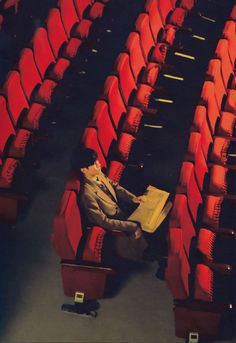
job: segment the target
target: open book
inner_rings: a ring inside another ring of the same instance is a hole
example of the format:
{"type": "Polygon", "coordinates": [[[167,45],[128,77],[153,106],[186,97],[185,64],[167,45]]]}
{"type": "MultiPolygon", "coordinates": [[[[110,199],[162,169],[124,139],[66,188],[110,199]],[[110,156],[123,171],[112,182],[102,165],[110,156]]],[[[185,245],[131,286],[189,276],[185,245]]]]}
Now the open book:
{"type": "Polygon", "coordinates": [[[144,194],[146,197],[146,201],[141,202],[135,211],[129,216],[128,220],[134,221],[140,223],[143,230],[147,232],[152,233],[157,229],[166,217],[170,210],[172,206],[171,201],[168,201],[169,193],[152,186],[148,186],[144,194]]]}

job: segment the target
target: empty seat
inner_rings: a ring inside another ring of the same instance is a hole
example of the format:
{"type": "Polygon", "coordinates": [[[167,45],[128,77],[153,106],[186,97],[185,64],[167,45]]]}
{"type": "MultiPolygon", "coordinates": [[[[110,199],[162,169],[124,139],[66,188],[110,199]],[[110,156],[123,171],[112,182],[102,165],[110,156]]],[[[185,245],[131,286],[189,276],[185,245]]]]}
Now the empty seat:
{"type": "MultiPolygon", "coordinates": [[[[60,9],[61,14],[61,18],[67,35],[68,40],[69,39],[73,37],[77,37],[81,39],[87,38],[89,33],[90,28],[92,24],[93,23],[89,20],[81,20],[78,16],[77,12],[74,5],[74,1],[72,0],[59,0],[58,5],[60,9]],[[86,21],[86,26],[85,24],[86,21]]],[[[74,44],[79,44],[79,42],[76,43],[76,39],[74,44]]],[[[80,41],[81,45],[82,41],[80,41]]]]}
{"type": "Polygon", "coordinates": [[[10,141],[16,134],[15,130],[13,126],[6,107],[6,101],[4,97],[2,96],[0,96],[0,114],[1,112],[0,118],[1,122],[0,141],[0,155],[2,156],[6,153],[6,149],[8,146],[10,141]]]}
{"type": "Polygon", "coordinates": [[[94,20],[98,18],[102,17],[105,5],[104,7],[104,4],[108,1],[101,1],[103,2],[98,1],[84,0],[74,0],[75,7],[78,15],[81,21],[83,20],[87,22],[88,20],[89,19],[94,20]]]}
{"type": "MultiPolygon", "coordinates": [[[[33,53],[31,49],[27,48],[22,50],[18,65],[22,87],[27,98],[30,103],[37,102],[43,104],[51,104],[51,99],[52,93],[57,84],[53,81],[48,79],[42,80],[39,73],[35,63],[33,53]]],[[[45,110],[45,106],[41,105],[41,111],[45,110]]],[[[37,108],[40,108],[39,104],[37,108]]]]}
{"type": "Polygon", "coordinates": [[[52,241],[55,250],[62,260],[61,267],[61,272],[64,290],[65,295],[74,297],[76,291],[85,292],[85,299],[95,299],[103,297],[107,276],[112,273],[112,269],[101,265],[101,255],[103,247],[103,240],[105,232],[102,228],[95,227],[84,233],[83,231],[80,213],[78,206],[76,193],[72,191],[65,191],[60,202],[60,204],[54,219],[52,241]],[[80,244],[84,238],[85,241],[83,250],[80,244]]]}
{"type": "Polygon", "coordinates": [[[223,97],[226,96],[227,92],[222,75],[221,70],[221,61],[218,59],[211,59],[209,62],[207,72],[207,76],[210,77],[211,80],[214,84],[214,92],[219,110],[221,109],[223,97]]]}
{"type": "Polygon", "coordinates": [[[218,273],[214,272],[207,266],[202,264],[198,264],[195,271],[194,299],[203,301],[220,303],[224,304],[224,303],[228,304],[232,302],[232,284],[233,286],[232,279],[227,275],[219,275],[218,273]]]}
{"type": "Polygon", "coordinates": [[[169,230],[169,249],[167,269],[166,268],[165,278],[168,288],[170,289],[174,299],[184,299],[188,298],[189,294],[189,283],[190,267],[189,262],[183,247],[183,239],[182,235],[183,233],[181,229],[175,229],[173,228],[169,230]]]}
{"type": "Polygon", "coordinates": [[[46,20],[46,24],[48,35],[49,40],[51,44],[52,50],[56,59],[60,57],[68,59],[71,59],[75,57],[79,48],[81,44],[81,39],[70,37],[72,38],[67,37],[61,18],[59,9],[55,8],[52,8],[49,13],[46,20]]]}
{"type": "Polygon", "coordinates": [[[231,168],[231,169],[235,169],[236,165],[235,157],[236,147],[236,142],[232,141],[230,138],[220,137],[215,137],[212,149],[210,156],[210,160],[213,162],[218,164],[227,166],[231,168]]]}
{"type": "Polygon", "coordinates": [[[194,223],[198,222],[199,215],[199,211],[203,202],[203,200],[196,181],[194,170],[194,165],[190,162],[183,162],[181,169],[179,180],[176,190],[176,193],[185,194],[187,195],[188,206],[194,223]]]}
{"type": "Polygon", "coordinates": [[[187,161],[190,161],[194,163],[194,170],[198,186],[201,192],[202,192],[206,183],[206,177],[208,174],[208,168],[207,164],[202,148],[202,138],[200,133],[196,132],[191,132],[190,134],[189,141],[187,149],[186,158],[187,161]]]}
{"type": "Polygon", "coordinates": [[[67,59],[61,58],[56,61],[54,56],[48,39],[48,35],[46,29],[40,26],[35,32],[32,41],[32,47],[36,64],[37,66],[42,80],[46,79],[52,79],[55,83],[63,78],[65,72],[69,66],[71,62],[67,59]]]}
{"type": "Polygon", "coordinates": [[[225,89],[230,88],[236,88],[236,82],[234,78],[234,69],[231,62],[229,52],[229,43],[227,39],[220,39],[218,42],[215,52],[215,56],[220,60],[221,64],[221,72],[224,84],[225,89]]]}
{"type": "Polygon", "coordinates": [[[178,229],[182,231],[182,242],[184,250],[187,256],[189,257],[190,253],[191,246],[192,244],[194,248],[194,238],[196,235],[196,229],[191,218],[191,214],[189,213],[187,197],[185,194],[176,194],[171,212],[169,224],[169,232],[174,229],[178,229]]]}
{"type": "Polygon", "coordinates": [[[229,89],[228,92],[224,108],[225,111],[234,113],[235,115],[236,113],[236,89],[229,89]]]}
{"type": "Polygon", "coordinates": [[[203,104],[206,106],[207,110],[207,118],[209,122],[209,126],[211,130],[211,131],[212,136],[215,132],[216,125],[219,120],[220,116],[220,109],[217,102],[215,95],[215,87],[214,83],[209,81],[205,81],[202,88],[201,97],[203,104]]]}
{"type": "Polygon", "coordinates": [[[108,107],[106,101],[97,101],[94,110],[91,124],[95,125],[97,129],[98,140],[102,149],[104,154],[108,161],[116,160],[127,161],[128,159],[131,147],[134,140],[133,136],[127,133],[122,132],[118,137],[112,125],[110,117],[108,111],[108,107]]]}
{"type": "Polygon", "coordinates": [[[214,195],[236,195],[236,170],[232,170],[224,166],[217,165],[213,165],[211,168],[209,186],[209,193],[213,194],[214,195]]]}
{"type": "Polygon", "coordinates": [[[222,36],[228,40],[228,47],[229,55],[232,67],[233,69],[234,67],[236,56],[235,48],[236,42],[236,22],[231,20],[227,21],[226,22],[223,31],[222,36]]]}
{"type": "Polygon", "coordinates": [[[183,8],[176,7],[175,9],[170,0],[159,0],[158,3],[158,8],[164,25],[166,24],[170,24],[177,27],[182,27],[183,25],[183,23],[187,14],[187,11],[183,8]]]}
{"type": "Polygon", "coordinates": [[[202,254],[203,258],[206,259],[206,263],[210,263],[211,267],[219,272],[229,274],[233,271],[231,266],[233,262],[234,254],[234,247],[233,249],[234,240],[232,235],[223,235],[204,228],[200,228],[197,240],[197,247],[198,251],[202,254]]]}
{"type": "Polygon", "coordinates": [[[202,220],[203,224],[216,230],[223,228],[229,229],[231,230],[235,230],[235,219],[236,199],[225,199],[224,195],[218,196],[212,195],[208,195],[206,198],[204,203],[203,218],[202,220]]]}

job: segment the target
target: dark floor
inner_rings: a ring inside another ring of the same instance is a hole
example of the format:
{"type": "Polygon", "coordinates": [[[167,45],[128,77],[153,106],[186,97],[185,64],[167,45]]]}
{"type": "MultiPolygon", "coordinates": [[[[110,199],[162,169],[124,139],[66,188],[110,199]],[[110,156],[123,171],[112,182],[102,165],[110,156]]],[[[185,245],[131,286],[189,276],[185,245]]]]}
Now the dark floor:
{"type": "MultiPolygon", "coordinates": [[[[60,197],[63,191],[72,150],[76,145],[91,114],[95,102],[101,93],[105,78],[111,70],[116,56],[121,50],[138,14],[142,8],[145,0],[111,0],[105,16],[89,44],[74,62],[55,94],[52,105],[48,109],[40,131],[48,135],[48,139],[40,140],[29,152],[25,167],[27,178],[22,178],[21,188],[26,189],[30,199],[22,206],[16,227],[3,227],[1,241],[2,271],[0,301],[2,314],[0,324],[0,343],[43,343],[98,342],[159,343],[185,342],[175,337],[172,298],[164,282],[156,278],[157,262],[141,262],[121,280],[119,291],[111,298],[100,300],[101,306],[97,319],[90,319],[64,314],[60,309],[62,303],[68,303],[73,301],[64,296],[61,282],[59,261],[50,244],[53,217],[60,197]],[[32,160],[38,161],[38,169],[31,169],[32,160]],[[98,53],[89,53],[92,46],[96,46],[98,53]],[[112,33],[105,32],[104,28],[112,28],[112,33]],[[85,70],[87,74],[81,74],[80,70],[85,70]],[[107,20],[112,16],[114,21],[107,20]]],[[[132,151],[131,159],[144,162],[144,169],[128,168],[120,182],[139,195],[149,183],[174,193],[180,167],[186,147],[188,134],[207,64],[214,50],[225,20],[233,1],[208,1],[208,9],[218,20],[217,24],[204,23],[196,26],[197,34],[207,33],[207,43],[189,41],[188,35],[181,35],[178,40],[186,46],[185,51],[196,56],[196,61],[183,61],[170,54],[168,62],[175,65],[176,74],[185,76],[185,80],[182,84],[161,78],[159,83],[166,88],[166,97],[173,99],[173,104],[154,104],[160,110],[156,118],[144,117],[143,123],[162,125],[163,129],[142,128],[132,151]]],[[[10,49],[9,65],[14,66],[21,46],[26,46],[30,39],[30,29],[27,38],[22,27],[22,20],[31,22],[31,29],[36,26],[46,17],[47,9],[57,2],[47,0],[35,3],[22,0],[24,12],[17,20],[17,26],[6,32],[17,41],[14,49],[10,49]]],[[[236,338],[228,341],[224,339],[220,342],[236,342],[236,338]]]]}

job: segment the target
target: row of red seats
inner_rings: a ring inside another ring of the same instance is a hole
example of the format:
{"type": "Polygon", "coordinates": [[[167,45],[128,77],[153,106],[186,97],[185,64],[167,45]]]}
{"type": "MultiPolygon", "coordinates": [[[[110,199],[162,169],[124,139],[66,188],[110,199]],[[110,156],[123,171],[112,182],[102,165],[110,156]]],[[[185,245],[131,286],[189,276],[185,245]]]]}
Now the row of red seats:
{"type": "Polygon", "coordinates": [[[17,14],[20,0],[1,0],[0,3],[0,25],[1,27],[4,21],[4,17],[7,11],[12,8],[14,7],[14,11],[16,15],[17,14]]]}
{"type": "Polygon", "coordinates": [[[59,0],[57,8],[52,8],[49,13],[45,22],[45,27],[40,27],[36,29],[29,47],[22,50],[20,56],[16,70],[11,70],[7,76],[0,98],[1,113],[0,118],[2,124],[0,137],[0,153],[1,157],[0,180],[1,195],[0,216],[3,221],[11,222],[15,222],[16,218],[16,214],[15,209],[11,214],[5,211],[5,203],[9,204],[9,199],[3,192],[11,192],[10,196],[12,199],[12,208],[16,209],[18,198],[14,193],[14,189],[13,184],[16,178],[16,171],[25,155],[27,145],[32,137],[39,127],[40,120],[47,105],[51,103],[53,92],[58,83],[63,77],[84,40],[88,37],[92,25],[96,19],[101,17],[107,0],[102,1],[80,0],[59,0]]]}
{"type": "Polygon", "coordinates": [[[235,223],[236,190],[234,180],[236,167],[233,159],[235,126],[235,83],[234,79],[236,24],[234,18],[236,7],[234,5],[230,18],[225,25],[222,36],[217,45],[214,58],[209,62],[205,81],[202,89],[200,102],[196,109],[185,159],[182,165],[180,176],[170,220],[169,239],[170,246],[166,276],[167,283],[175,300],[176,326],[176,332],[182,337],[186,337],[186,333],[197,328],[201,335],[216,335],[222,315],[232,307],[233,297],[233,274],[235,223]],[[207,315],[208,311],[209,321],[203,320],[207,315]]]}
{"type": "MultiPolygon", "coordinates": [[[[164,64],[167,52],[174,40],[173,36],[168,42],[167,38],[182,26],[182,20],[177,23],[177,18],[184,18],[188,11],[182,7],[174,7],[176,2],[157,0],[147,0],[144,11],[138,17],[135,23],[135,31],[130,33],[126,42],[124,52],[120,53],[116,60],[113,72],[106,78],[102,95],[95,105],[92,116],[81,138],[82,145],[96,150],[102,166],[113,181],[118,181],[128,163],[131,147],[136,138],[142,116],[146,112],[154,113],[157,111],[149,108],[148,98],[155,89],[159,71],[164,64]]],[[[55,249],[62,260],[62,278],[65,295],[74,296],[75,290],[82,290],[89,297],[101,297],[100,291],[107,276],[106,268],[102,267],[103,276],[102,283],[97,277],[98,270],[101,266],[101,257],[105,232],[102,228],[94,227],[88,231],[82,229],[79,211],[76,201],[76,195],[80,189],[80,181],[73,171],[69,173],[65,191],[60,202],[59,208],[56,214],[54,224],[54,231],[52,239],[55,249]],[[80,267],[85,264],[90,267],[90,274],[84,275],[80,267]],[[94,282],[94,288],[92,296],[90,289],[91,282],[90,277],[94,282]],[[85,244],[81,248],[81,242],[84,238],[85,244]],[[79,232],[75,233],[75,226],[79,232]],[[91,266],[91,262],[97,265],[91,266]]],[[[182,1],[184,7],[193,2],[182,1]]]]}

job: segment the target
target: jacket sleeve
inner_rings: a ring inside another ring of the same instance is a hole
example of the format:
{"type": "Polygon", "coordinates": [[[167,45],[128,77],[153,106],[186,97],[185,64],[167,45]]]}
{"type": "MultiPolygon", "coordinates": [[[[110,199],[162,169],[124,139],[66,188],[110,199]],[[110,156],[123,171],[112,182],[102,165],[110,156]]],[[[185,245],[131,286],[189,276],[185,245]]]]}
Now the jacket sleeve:
{"type": "Polygon", "coordinates": [[[119,183],[114,182],[108,178],[109,181],[113,187],[115,189],[118,200],[120,199],[128,202],[129,203],[133,203],[133,199],[136,198],[136,195],[130,192],[126,189],[120,185],[119,184],[119,183]]]}
{"type": "Polygon", "coordinates": [[[118,230],[130,233],[134,233],[137,229],[138,227],[137,223],[131,221],[114,219],[107,217],[107,215],[102,211],[97,202],[94,198],[89,195],[85,195],[81,198],[85,214],[86,214],[89,221],[92,225],[97,225],[107,230],[118,230]]]}

